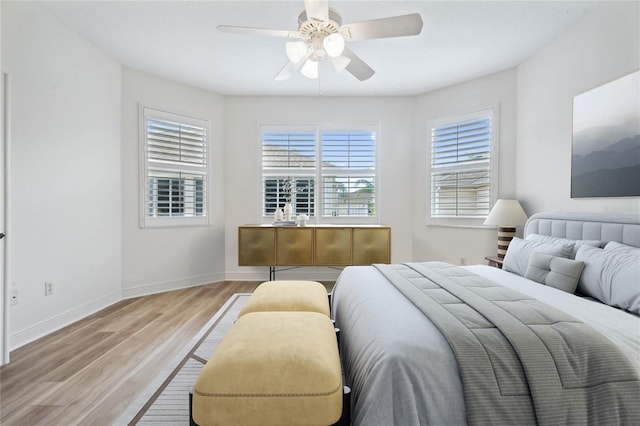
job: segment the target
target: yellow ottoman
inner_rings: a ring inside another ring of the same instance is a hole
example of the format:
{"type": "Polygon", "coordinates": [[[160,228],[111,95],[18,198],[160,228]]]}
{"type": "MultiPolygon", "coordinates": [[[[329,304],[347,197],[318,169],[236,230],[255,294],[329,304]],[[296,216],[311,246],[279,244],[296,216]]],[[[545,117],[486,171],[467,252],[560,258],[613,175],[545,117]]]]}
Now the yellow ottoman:
{"type": "Polygon", "coordinates": [[[313,281],[292,281],[270,281],[260,284],[251,295],[239,314],[241,316],[248,313],[255,312],[280,311],[300,311],[321,313],[329,317],[330,315],[328,298],[328,294],[325,286],[320,283],[313,281]]]}
{"type": "Polygon", "coordinates": [[[336,423],[342,415],[343,389],[341,369],[334,326],[328,317],[322,314],[306,312],[257,312],[243,315],[224,338],[203,369],[196,382],[193,393],[192,410],[193,419],[199,426],[220,425],[248,426],[252,425],[275,426],[330,425],[336,423]]]}

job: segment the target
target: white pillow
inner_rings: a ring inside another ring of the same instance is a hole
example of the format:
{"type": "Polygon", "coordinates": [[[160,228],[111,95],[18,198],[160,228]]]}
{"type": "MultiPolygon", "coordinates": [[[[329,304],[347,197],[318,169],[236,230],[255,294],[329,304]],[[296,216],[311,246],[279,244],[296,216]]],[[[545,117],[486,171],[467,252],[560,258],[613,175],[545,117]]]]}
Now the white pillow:
{"type": "Polygon", "coordinates": [[[585,266],[578,285],[578,292],[595,298],[609,305],[625,309],[640,314],[640,263],[636,254],[631,250],[616,248],[602,249],[585,246],[578,248],[576,259],[584,262],[585,266]]]}
{"type": "Polygon", "coordinates": [[[627,245],[614,241],[609,241],[604,247],[605,250],[621,250],[629,252],[636,255],[636,256],[640,256],[640,248],[627,245]]]}
{"type": "Polygon", "coordinates": [[[507,271],[515,273],[521,276],[524,276],[529,263],[530,256],[534,252],[540,252],[549,254],[560,257],[570,258],[573,251],[573,245],[568,243],[547,243],[539,241],[525,240],[515,237],[510,242],[503,264],[503,269],[507,271]]]}
{"type": "Polygon", "coordinates": [[[580,276],[584,266],[584,262],[554,256],[547,254],[538,252],[534,252],[530,257],[530,262],[526,271],[525,278],[547,285],[572,294],[575,292],[578,282],[580,276]]]}
{"type": "Polygon", "coordinates": [[[528,240],[539,241],[548,243],[563,244],[572,244],[573,246],[572,254],[571,259],[574,259],[577,251],[580,246],[585,245],[595,247],[603,247],[604,243],[603,241],[595,240],[576,240],[558,237],[544,235],[538,234],[528,234],[525,239],[528,240]]]}

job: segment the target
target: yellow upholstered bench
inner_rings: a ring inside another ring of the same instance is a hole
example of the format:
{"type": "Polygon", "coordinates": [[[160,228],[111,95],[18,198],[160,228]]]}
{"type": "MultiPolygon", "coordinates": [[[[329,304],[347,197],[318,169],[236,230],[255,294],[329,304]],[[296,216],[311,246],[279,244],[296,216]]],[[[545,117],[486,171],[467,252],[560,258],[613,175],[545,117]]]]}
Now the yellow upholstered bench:
{"type": "Polygon", "coordinates": [[[241,310],[239,316],[249,313],[254,312],[294,311],[315,312],[330,316],[328,294],[325,286],[320,283],[313,281],[269,281],[261,284],[257,287],[241,310]]]}
{"type": "Polygon", "coordinates": [[[219,425],[247,426],[252,425],[275,426],[332,425],[341,418],[343,406],[343,386],[341,369],[334,326],[327,315],[313,312],[254,312],[242,315],[223,339],[199,375],[193,391],[192,410],[192,421],[200,426],[219,425]]]}

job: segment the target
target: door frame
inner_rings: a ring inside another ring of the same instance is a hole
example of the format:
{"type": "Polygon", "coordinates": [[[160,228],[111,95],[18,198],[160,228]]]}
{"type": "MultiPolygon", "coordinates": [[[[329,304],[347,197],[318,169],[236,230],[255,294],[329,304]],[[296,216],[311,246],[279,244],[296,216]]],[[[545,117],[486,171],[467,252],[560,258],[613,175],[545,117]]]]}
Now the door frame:
{"type": "MultiPolygon", "coordinates": [[[[0,90],[2,102],[0,102],[0,233],[7,233],[8,223],[9,167],[10,112],[10,82],[8,74],[3,72],[1,76],[0,90]]],[[[0,317],[1,321],[0,330],[0,365],[8,364],[10,359],[9,336],[10,327],[9,322],[10,299],[8,281],[9,283],[9,276],[7,267],[8,263],[8,247],[7,238],[5,237],[0,240],[0,291],[0,317]]]]}

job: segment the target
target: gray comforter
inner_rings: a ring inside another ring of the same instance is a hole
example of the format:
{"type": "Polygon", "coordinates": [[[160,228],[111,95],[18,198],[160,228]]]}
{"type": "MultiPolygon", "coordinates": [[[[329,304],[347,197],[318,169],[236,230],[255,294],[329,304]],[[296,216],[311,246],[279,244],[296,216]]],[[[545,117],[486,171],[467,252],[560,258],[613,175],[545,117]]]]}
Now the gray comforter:
{"type": "Polygon", "coordinates": [[[342,340],[346,373],[357,399],[366,400],[369,404],[355,404],[355,424],[375,425],[474,424],[564,424],[569,423],[634,424],[640,417],[637,401],[640,386],[635,369],[599,334],[557,310],[549,310],[537,301],[496,285],[462,269],[432,262],[430,270],[423,264],[380,266],[385,275],[397,285],[399,292],[389,292],[371,270],[362,269],[373,278],[367,281],[371,293],[354,298],[340,297],[341,287],[338,282],[334,291],[336,322],[350,338],[342,340]],[[357,304],[371,304],[380,311],[374,315],[371,309],[359,309],[357,304]],[[404,295],[412,299],[413,307],[399,301],[404,295]],[[437,286],[432,281],[442,281],[447,290],[437,286]],[[384,296],[381,300],[375,293],[379,286],[384,296]],[[385,311],[401,305],[403,310],[385,311]],[[354,315],[348,311],[353,310],[359,318],[346,318],[354,315]],[[431,321],[425,319],[422,311],[426,312],[431,321]]]}

